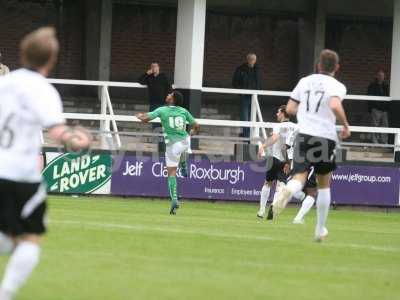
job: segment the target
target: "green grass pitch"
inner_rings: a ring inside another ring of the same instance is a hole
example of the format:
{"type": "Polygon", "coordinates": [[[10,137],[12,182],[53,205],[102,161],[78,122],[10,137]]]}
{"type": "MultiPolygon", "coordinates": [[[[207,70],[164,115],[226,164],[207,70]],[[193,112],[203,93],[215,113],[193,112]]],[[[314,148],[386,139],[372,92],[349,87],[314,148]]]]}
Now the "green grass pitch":
{"type": "MultiPolygon", "coordinates": [[[[400,299],[400,213],[390,213],[340,210],[331,212],[328,226],[330,234],[327,242],[320,244],[312,242],[315,217],[315,211],[310,212],[306,225],[292,225],[290,222],[295,213],[295,208],[290,208],[274,223],[256,220],[257,206],[252,204],[224,203],[186,202],[176,217],[168,215],[169,204],[165,201],[138,200],[132,201],[104,198],[89,198],[51,197],[49,215],[49,233],[43,245],[42,260],[27,284],[18,296],[18,300],[104,300],[215,299],[285,299],[307,300],[372,299],[387,300],[400,299]]],[[[3,268],[7,260],[1,257],[0,263],[3,268]]]]}

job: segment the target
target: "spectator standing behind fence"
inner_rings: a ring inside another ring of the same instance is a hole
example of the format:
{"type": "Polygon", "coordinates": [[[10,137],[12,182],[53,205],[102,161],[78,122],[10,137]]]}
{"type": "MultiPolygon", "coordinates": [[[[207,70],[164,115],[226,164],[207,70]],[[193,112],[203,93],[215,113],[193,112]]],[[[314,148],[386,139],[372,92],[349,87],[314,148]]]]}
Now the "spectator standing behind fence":
{"type": "MultiPolygon", "coordinates": [[[[262,87],[261,71],[257,63],[257,56],[253,53],[249,53],[247,56],[247,62],[243,64],[236,68],[233,78],[232,83],[233,87],[240,89],[261,90],[262,87]]],[[[251,112],[251,101],[252,95],[241,95],[241,106],[240,111],[241,121],[249,121],[251,112]]],[[[250,129],[247,127],[243,129],[242,137],[249,137],[250,129]]]]}
{"type": "MultiPolygon", "coordinates": [[[[160,72],[160,66],[158,62],[151,62],[150,69],[146,71],[146,73],[139,77],[138,81],[140,84],[147,85],[148,90],[149,102],[149,111],[153,111],[160,107],[165,105],[165,100],[168,94],[172,92],[172,88],[170,82],[165,74],[160,72]]],[[[158,123],[152,125],[153,133],[161,134],[162,128],[158,123]]],[[[164,152],[165,145],[163,141],[157,138],[158,144],[158,152],[164,152]]]]}
{"type": "Polygon", "coordinates": [[[151,65],[149,70],[144,74],[140,76],[138,80],[140,84],[147,85],[148,89],[150,109],[152,111],[165,104],[165,98],[172,90],[171,84],[165,74],[160,72],[160,68],[159,63],[153,62],[151,65]]]}
{"type": "Polygon", "coordinates": [[[10,72],[8,67],[6,65],[2,64],[2,55],[0,52],[0,76],[8,74],[10,72]]]}
{"type": "MultiPolygon", "coordinates": [[[[372,126],[377,127],[388,127],[389,125],[388,115],[389,103],[382,101],[369,101],[369,109],[371,116],[372,126]]],[[[385,80],[385,74],[383,70],[379,70],[376,75],[375,80],[368,86],[368,90],[367,94],[371,96],[389,96],[389,84],[385,80]]],[[[372,133],[372,139],[373,143],[379,143],[388,144],[388,135],[386,134],[372,133]]]]}

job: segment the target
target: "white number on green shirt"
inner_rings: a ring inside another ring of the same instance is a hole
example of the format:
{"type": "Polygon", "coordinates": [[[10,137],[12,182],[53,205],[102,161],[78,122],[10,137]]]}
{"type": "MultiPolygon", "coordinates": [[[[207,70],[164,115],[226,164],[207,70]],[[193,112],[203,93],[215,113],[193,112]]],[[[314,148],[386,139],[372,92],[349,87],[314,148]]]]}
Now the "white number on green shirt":
{"type": "Polygon", "coordinates": [[[185,122],[183,118],[183,117],[178,116],[176,117],[169,117],[169,124],[171,128],[179,129],[180,130],[184,130],[185,126],[185,122]]]}

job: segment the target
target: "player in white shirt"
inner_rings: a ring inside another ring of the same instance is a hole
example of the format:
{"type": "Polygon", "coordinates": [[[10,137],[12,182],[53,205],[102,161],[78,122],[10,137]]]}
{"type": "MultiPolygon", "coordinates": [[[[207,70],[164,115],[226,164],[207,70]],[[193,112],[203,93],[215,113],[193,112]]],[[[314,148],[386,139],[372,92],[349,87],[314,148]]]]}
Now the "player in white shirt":
{"type": "Polygon", "coordinates": [[[302,190],[307,179],[309,167],[313,166],[317,177],[318,186],[317,209],[317,222],[315,232],[315,241],[321,241],[327,236],[328,232],[325,226],[329,210],[331,199],[330,187],[331,181],[331,174],[336,167],[335,158],[335,148],[338,141],[336,130],[336,119],[343,126],[339,136],[343,139],[348,138],[350,134],[349,126],[342,102],[346,94],[346,87],[334,78],[335,74],[339,69],[339,57],[336,52],[329,50],[322,50],[318,66],[318,74],[314,74],[301,79],[292,93],[287,105],[287,113],[297,116],[299,128],[295,149],[293,173],[293,177],[282,190],[278,197],[274,206],[274,215],[278,215],[284,208],[292,196],[302,190]]]}
{"type": "Polygon", "coordinates": [[[277,181],[277,189],[279,189],[280,185],[285,183],[290,169],[287,159],[286,150],[286,139],[292,132],[296,130],[297,125],[292,122],[290,122],[288,114],[286,112],[286,106],[282,105],[278,110],[276,114],[277,120],[279,123],[273,129],[272,136],[259,148],[259,158],[269,147],[271,151],[268,151],[266,179],[261,191],[260,202],[260,207],[257,216],[264,219],[265,215],[266,207],[272,185],[274,181],[277,181]]]}
{"type": "Polygon", "coordinates": [[[38,164],[38,159],[41,149],[41,143],[40,134],[43,128],[47,128],[49,135],[53,140],[67,145],[73,149],[83,149],[89,146],[91,139],[90,135],[82,129],[73,129],[66,126],[62,114],[62,105],[60,97],[55,88],[47,82],[46,78],[53,68],[57,60],[59,46],[54,29],[46,27],[36,30],[25,37],[20,44],[20,52],[23,68],[10,73],[0,79],[0,191],[1,195],[0,208],[0,254],[11,254],[0,287],[0,300],[10,300],[25,282],[39,261],[41,236],[46,232],[44,220],[46,209],[46,187],[42,180],[38,164]]]}
{"type": "MultiPolygon", "coordinates": [[[[305,185],[303,191],[297,193],[293,197],[301,201],[302,203],[301,207],[298,212],[293,221],[293,224],[304,224],[304,218],[311,209],[315,203],[318,191],[317,188],[317,181],[315,173],[314,167],[310,167],[308,174],[307,180],[305,185]]],[[[294,150],[296,138],[300,130],[296,130],[291,136],[288,136],[287,144],[288,148],[288,159],[292,162],[292,169],[293,167],[294,150]]]]}
{"type": "MultiPolygon", "coordinates": [[[[293,224],[304,224],[304,218],[306,214],[310,211],[314,204],[317,194],[317,183],[315,174],[313,166],[309,171],[308,178],[303,190],[293,195],[293,198],[300,200],[302,204],[300,209],[293,221],[293,224]]],[[[295,140],[298,133],[298,128],[288,135],[286,140],[287,154],[288,159],[292,169],[293,167],[293,163],[295,140]]],[[[268,213],[267,219],[272,220],[273,218],[273,203],[270,207],[268,213]]],[[[278,194],[282,189],[282,185],[280,189],[275,195],[274,200],[276,201],[278,198],[278,194]]]]}

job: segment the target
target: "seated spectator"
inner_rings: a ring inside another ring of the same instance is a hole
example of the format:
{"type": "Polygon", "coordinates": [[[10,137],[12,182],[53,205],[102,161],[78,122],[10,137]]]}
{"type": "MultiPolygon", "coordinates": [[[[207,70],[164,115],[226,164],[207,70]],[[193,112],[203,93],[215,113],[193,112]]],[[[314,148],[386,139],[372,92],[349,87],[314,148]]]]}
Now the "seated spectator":
{"type": "Polygon", "coordinates": [[[0,52],[0,76],[8,74],[10,72],[8,67],[6,65],[2,64],[2,55],[0,52]]]}
{"type": "MultiPolygon", "coordinates": [[[[239,89],[261,90],[262,88],[261,70],[257,64],[257,56],[253,53],[249,53],[247,56],[247,62],[237,67],[233,76],[232,83],[233,87],[239,89]]],[[[241,121],[250,121],[251,107],[251,103],[252,95],[241,95],[241,106],[240,110],[241,116],[241,121]]],[[[249,137],[250,129],[247,127],[243,129],[243,137],[249,137]]]]}
{"type": "Polygon", "coordinates": [[[160,72],[160,68],[159,63],[153,62],[150,67],[150,68],[146,73],[139,77],[138,81],[140,84],[147,85],[148,89],[150,109],[152,111],[159,107],[164,105],[166,96],[172,91],[171,84],[165,74],[160,72]]]}
{"type": "MultiPolygon", "coordinates": [[[[372,123],[371,125],[375,127],[388,127],[389,125],[388,115],[389,103],[381,101],[369,101],[369,109],[371,116],[372,123]]],[[[383,70],[379,70],[376,75],[375,80],[368,86],[368,90],[367,94],[371,96],[389,96],[389,84],[385,80],[385,74],[383,70]]],[[[388,144],[388,135],[386,134],[372,133],[372,139],[373,143],[379,143],[388,144]]]]}

